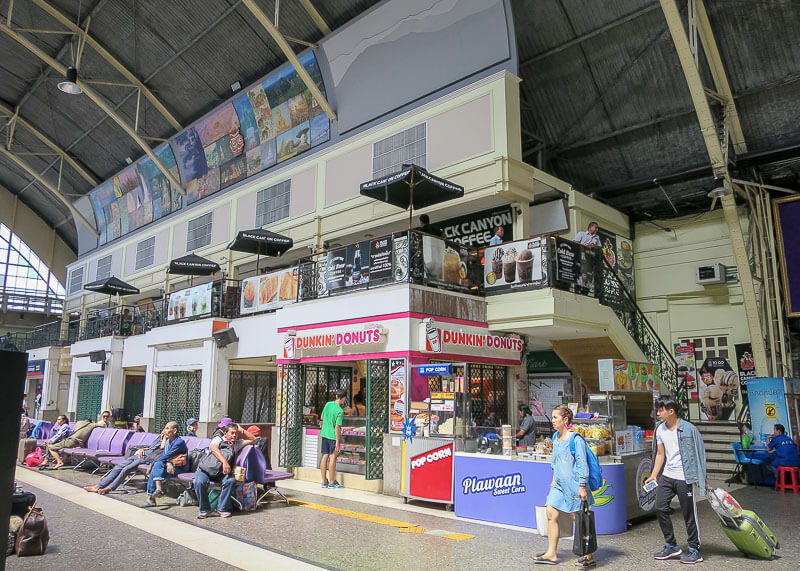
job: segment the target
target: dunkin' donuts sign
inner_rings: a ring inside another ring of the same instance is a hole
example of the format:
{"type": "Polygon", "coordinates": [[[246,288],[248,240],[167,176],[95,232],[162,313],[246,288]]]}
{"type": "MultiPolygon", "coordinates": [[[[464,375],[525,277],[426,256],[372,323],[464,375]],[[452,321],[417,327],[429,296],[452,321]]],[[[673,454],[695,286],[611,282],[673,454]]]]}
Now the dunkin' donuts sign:
{"type": "Polygon", "coordinates": [[[385,340],[386,332],[381,327],[369,324],[359,328],[352,328],[333,331],[327,330],[301,331],[292,335],[289,331],[283,333],[283,345],[281,353],[283,359],[296,359],[305,356],[327,355],[345,353],[362,353],[370,345],[378,344],[385,340]]]}
{"type": "Polygon", "coordinates": [[[524,343],[520,337],[515,336],[492,334],[486,329],[465,325],[461,326],[447,323],[435,323],[432,318],[426,318],[420,324],[420,350],[425,352],[483,356],[513,360],[519,363],[524,343]]]}

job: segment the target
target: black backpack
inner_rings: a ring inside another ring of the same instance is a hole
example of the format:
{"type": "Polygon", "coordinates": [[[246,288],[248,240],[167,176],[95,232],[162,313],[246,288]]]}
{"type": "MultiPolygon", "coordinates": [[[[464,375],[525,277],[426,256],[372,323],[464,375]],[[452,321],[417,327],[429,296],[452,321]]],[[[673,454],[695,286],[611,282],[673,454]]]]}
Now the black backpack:
{"type": "MultiPolygon", "coordinates": [[[[218,458],[210,451],[199,460],[198,469],[206,473],[212,479],[216,479],[222,477],[222,464],[218,458]]],[[[233,444],[226,442],[222,442],[219,446],[221,454],[225,458],[229,465],[233,466],[235,455],[233,444]]]]}

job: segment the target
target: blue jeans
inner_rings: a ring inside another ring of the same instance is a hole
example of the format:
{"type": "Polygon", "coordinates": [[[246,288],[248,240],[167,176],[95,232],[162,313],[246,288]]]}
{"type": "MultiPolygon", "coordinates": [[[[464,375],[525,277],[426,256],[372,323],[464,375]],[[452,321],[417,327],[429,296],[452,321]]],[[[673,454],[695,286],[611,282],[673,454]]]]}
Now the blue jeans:
{"type": "MultiPolygon", "coordinates": [[[[199,505],[199,511],[202,513],[207,513],[211,511],[210,504],[208,498],[208,486],[210,479],[208,475],[203,470],[198,469],[195,474],[195,481],[194,486],[199,505]]],[[[222,512],[230,511],[230,501],[235,481],[233,474],[229,474],[224,476],[221,482],[222,489],[218,500],[217,511],[222,512]]]]}
{"type": "Polygon", "coordinates": [[[107,487],[114,490],[120,485],[129,474],[135,472],[138,466],[146,461],[144,458],[140,458],[134,454],[125,463],[117,465],[113,469],[103,476],[98,485],[101,489],[107,487]]]}
{"type": "Polygon", "coordinates": [[[155,483],[158,479],[162,481],[167,478],[173,476],[167,473],[166,468],[166,461],[160,460],[152,463],[152,467],[147,484],[147,491],[148,495],[152,495],[156,489],[155,483]]]}

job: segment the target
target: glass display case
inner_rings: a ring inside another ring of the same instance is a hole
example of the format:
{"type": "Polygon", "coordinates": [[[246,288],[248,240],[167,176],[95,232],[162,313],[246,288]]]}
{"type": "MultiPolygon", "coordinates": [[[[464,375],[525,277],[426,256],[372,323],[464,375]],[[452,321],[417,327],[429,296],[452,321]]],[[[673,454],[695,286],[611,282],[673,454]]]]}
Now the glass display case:
{"type": "Polygon", "coordinates": [[[366,417],[362,417],[344,416],[342,424],[342,432],[339,455],[337,459],[337,471],[347,473],[352,473],[364,475],[366,467],[366,417]]]}
{"type": "Polygon", "coordinates": [[[615,453],[615,449],[611,421],[608,417],[599,417],[597,418],[574,418],[572,422],[573,426],[572,430],[585,438],[588,446],[594,452],[597,457],[615,453]]]}

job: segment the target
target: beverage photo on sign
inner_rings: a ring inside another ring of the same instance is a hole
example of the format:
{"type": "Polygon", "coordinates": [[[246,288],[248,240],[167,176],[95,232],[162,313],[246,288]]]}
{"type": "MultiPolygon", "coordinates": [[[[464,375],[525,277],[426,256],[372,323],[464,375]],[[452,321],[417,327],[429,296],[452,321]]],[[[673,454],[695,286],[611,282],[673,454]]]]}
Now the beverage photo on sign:
{"type": "Polygon", "coordinates": [[[699,393],[701,413],[701,419],[711,421],[731,421],[737,406],[739,389],[739,377],[725,358],[712,357],[705,360],[699,370],[699,393]]]}
{"type": "Polygon", "coordinates": [[[510,242],[495,246],[487,247],[484,253],[484,288],[487,294],[499,293],[511,289],[530,288],[540,284],[546,279],[546,262],[543,258],[544,246],[540,238],[510,242]]]}

